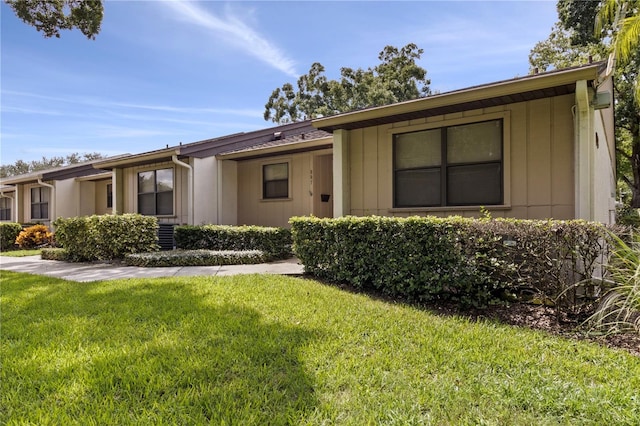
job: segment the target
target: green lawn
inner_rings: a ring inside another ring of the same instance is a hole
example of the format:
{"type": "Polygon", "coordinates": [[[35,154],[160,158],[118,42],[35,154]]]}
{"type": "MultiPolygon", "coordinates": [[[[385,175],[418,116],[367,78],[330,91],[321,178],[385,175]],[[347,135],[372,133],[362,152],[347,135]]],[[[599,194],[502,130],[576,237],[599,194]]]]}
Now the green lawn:
{"type": "Polygon", "coordinates": [[[330,425],[409,424],[464,425],[637,424],[640,417],[640,358],[589,343],[561,339],[538,332],[489,323],[473,323],[463,319],[439,317],[414,308],[377,301],[308,280],[276,276],[240,276],[220,278],[177,278],[80,283],[2,271],[0,276],[1,306],[0,360],[0,424],[126,425],[189,424],[269,425],[290,424],[330,425]]]}
{"type": "Polygon", "coordinates": [[[33,250],[16,250],[4,251],[0,252],[2,256],[14,257],[18,257],[33,256],[42,254],[40,249],[35,249],[33,250]]]}

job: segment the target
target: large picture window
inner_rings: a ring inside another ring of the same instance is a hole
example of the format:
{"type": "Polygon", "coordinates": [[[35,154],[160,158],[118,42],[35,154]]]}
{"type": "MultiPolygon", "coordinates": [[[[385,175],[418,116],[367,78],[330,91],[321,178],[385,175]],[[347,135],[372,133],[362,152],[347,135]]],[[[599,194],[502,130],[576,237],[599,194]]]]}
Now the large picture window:
{"type": "Polygon", "coordinates": [[[445,127],[441,128],[395,135],[394,140],[394,207],[420,207],[482,205],[495,205],[503,203],[503,188],[502,119],[483,122],[445,127]]]}
{"type": "Polygon", "coordinates": [[[12,204],[12,199],[7,197],[0,197],[0,220],[3,221],[9,221],[13,218],[11,216],[12,204]]]}
{"type": "Polygon", "coordinates": [[[158,216],[169,215],[173,215],[173,204],[174,176],[173,169],[169,168],[142,172],[138,173],[138,213],[145,215],[154,215],[158,216]]]}
{"type": "Polygon", "coordinates": [[[49,188],[45,187],[35,187],[31,189],[31,219],[41,220],[45,220],[49,218],[49,203],[50,193],[49,188]]]}
{"type": "Polygon", "coordinates": [[[288,163],[280,163],[276,164],[263,165],[263,199],[269,199],[288,198],[289,180],[288,167],[288,163]]]}

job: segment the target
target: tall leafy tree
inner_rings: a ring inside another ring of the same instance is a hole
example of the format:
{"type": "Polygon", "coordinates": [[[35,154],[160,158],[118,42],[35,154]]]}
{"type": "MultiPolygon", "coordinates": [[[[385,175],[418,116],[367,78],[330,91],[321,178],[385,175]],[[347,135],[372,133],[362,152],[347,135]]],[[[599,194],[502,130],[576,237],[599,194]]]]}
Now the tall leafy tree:
{"type": "Polygon", "coordinates": [[[297,90],[290,82],[274,90],[265,106],[264,118],[279,123],[293,122],[306,118],[312,118],[346,112],[368,107],[377,106],[413,99],[430,94],[429,81],[426,77],[427,71],[416,63],[424,51],[411,43],[401,48],[386,46],[377,58],[381,61],[376,67],[364,69],[341,68],[341,76],[339,80],[328,80],[324,73],[325,69],[321,63],[314,63],[307,74],[300,77],[297,82],[297,90]]]}
{"type": "Polygon", "coordinates": [[[33,172],[55,168],[104,158],[102,154],[95,152],[91,153],[86,153],[82,154],[78,153],[74,153],[70,154],[65,157],[60,156],[56,156],[49,158],[43,156],[41,160],[35,160],[28,162],[22,160],[18,160],[14,163],[0,166],[0,177],[14,176],[33,172]]]}
{"type": "Polygon", "coordinates": [[[22,21],[34,27],[46,37],[60,37],[60,30],[79,29],[87,38],[92,39],[99,33],[104,13],[103,2],[99,0],[5,0],[22,21]]]}
{"type": "Polygon", "coordinates": [[[631,22],[637,22],[640,5],[640,0],[624,1],[609,0],[603,1],[559,0],[557,4],[559,21],[554,27],[548,39],[535,45],[529,57],[531,67],[545,70],[549,68],[562,68],[586,63],[589,56],[596,60],[605,60],[615,48],[621,59],[617,61],[614,74],[615,95],[616,143],[619,190],[622,195],[629,194],[628,201],[631,207],[640,208],[640,104],[637,95],[640,61],[640,49],[636,47],[640,36],[636,29],[622,31],[618,28],[631,22]],[[629,45],[635,43],[636,48],[630,50],[629,45]],[[626,40],[622,46],[617,45],[622,39],[626,40]],[[624,56],[619,53],[626,52],[624,56]]]}
{"type": "MultiPolygon", "coordinates": [[[[605,30],[604,36],[613,36],[613,43],[614,53],[623,66],[635,60],[640,49],[640,0],[603,0],[601,7],[598,11],[596,23],[596,34],[601,33],[605,30]],[[610,34],[605,32],[610,27],[610,34]]],[[[634,86],[634,94],[636,102],[640,107],[640,75],[636,74],[636,78],[633,82],[634,86]]]]}

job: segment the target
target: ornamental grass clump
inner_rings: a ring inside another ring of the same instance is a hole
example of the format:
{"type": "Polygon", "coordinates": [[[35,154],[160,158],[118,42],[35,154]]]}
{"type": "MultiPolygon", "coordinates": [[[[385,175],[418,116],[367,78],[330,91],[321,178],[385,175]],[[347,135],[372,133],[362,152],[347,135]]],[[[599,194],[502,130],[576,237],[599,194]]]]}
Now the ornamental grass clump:
{"type": "Polygon", "coordinates": [[[41,224],[37,224],[29,227],[20,232],[16,239],[16,243],[20,249],[31,249],[51,246],[53,243],[53,235],[47,226],[41,224]]]}
{"type": "Polygon", "coordinates": [[[592,326],[592,331],[603,331],[607,333],[615,333],[632,331],[640,335],[640,237],[636,235],[632,236],[629,243],[617,236],[611,235],[611,244],[613,244],[611,260],[608,269],[611,278],[609,282],[610,287],[602,298],[596,311],[588,320],[592,326]]]}

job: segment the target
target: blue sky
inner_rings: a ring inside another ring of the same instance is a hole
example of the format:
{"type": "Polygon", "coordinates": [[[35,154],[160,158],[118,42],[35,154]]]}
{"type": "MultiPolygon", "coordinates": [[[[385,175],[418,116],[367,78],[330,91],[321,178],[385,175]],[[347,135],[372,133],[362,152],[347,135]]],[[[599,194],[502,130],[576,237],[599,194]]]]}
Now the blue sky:
{"type": "Polygon", "coordinates": [[[143,152],[177,144],[274,126],[263,119],[264,106],[272,91],[286,82],[296,83],[298,76],[306,73],[314,61],[324,64],[328,78],[338,78],[340,66],[368,68],[378,64],[377,54],[387,45],[400,47],[412,42],[425,50],[419,64],[427,70],[432,90],[443,92],[528,74],[528,53],[536,42],[546,39],[557,17],[554,1],[288,2],[223,2],[119,1],[107,0],[101,33],[92,42],[77,31],[63,31],[61,38],[47,39],[31,27],[18,20],[5,2],[1,3],[1,83],[0,163],[6,164],[80,152],[99,152],[105,155],[143,152]]]}

